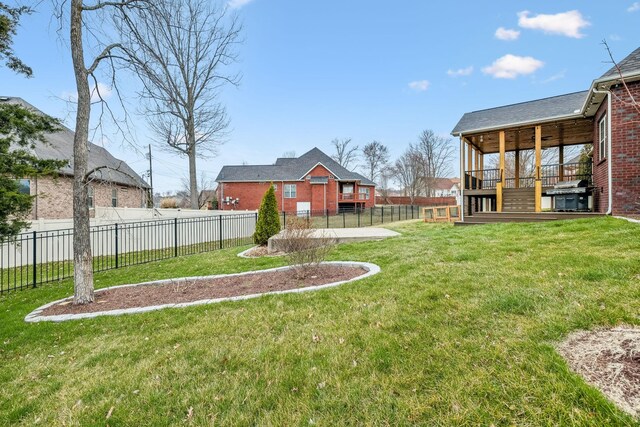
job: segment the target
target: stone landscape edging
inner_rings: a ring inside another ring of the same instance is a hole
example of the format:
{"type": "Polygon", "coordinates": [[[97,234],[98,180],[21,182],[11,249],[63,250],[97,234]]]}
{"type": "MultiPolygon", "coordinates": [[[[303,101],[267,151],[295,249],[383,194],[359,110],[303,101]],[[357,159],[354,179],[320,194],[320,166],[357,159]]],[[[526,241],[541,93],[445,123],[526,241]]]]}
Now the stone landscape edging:
{"type": "MultiPolygon", "coordinates": [[[[320,285],[277,291],[259,293],[237,296],[207,299],[180,303],[173,303],[142,307],[137,307],[87,313],[56,315],[46,316],[41,314],[46,308],[59,303],[72,300],[74,297],[68,297],[48,303],[38,308],[27,315],[24,320],[30,323],[45,321],[59,322],[71,320],[94,318],[100,316],[113,316],[149,312],[169,308],[178,308],[230,301],[237,301],[257,298],[262,296],[313,291],[333,287],[372,276],[381,271],[379,266],[372,263],[352,261],[331,261],[320,263],[324,265],[329,264],[364,268],[368,270],[366,273],[351,279],[320,285]]],[[[176,278],[132,284],[118,285],[100,289],[95,291],[97,293],[111,289],[126,287],[160,285],[182,280],[199,280],[248,275],[251,274],[290,270],[292,266],[285,266],[262,270],[256,270],[238,273],[176,278]]]]}

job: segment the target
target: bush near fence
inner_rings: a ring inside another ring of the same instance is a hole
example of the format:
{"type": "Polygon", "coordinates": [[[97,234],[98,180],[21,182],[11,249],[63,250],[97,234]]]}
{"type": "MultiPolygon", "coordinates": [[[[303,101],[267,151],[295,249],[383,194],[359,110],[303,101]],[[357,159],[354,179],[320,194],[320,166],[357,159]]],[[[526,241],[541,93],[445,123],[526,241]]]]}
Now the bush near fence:
{"type": "Polygon", "coordinates": [[[427,206],[442,206],[457,205],[456,197],[415,197],[412,203],[410,196],[390,196],[386,197],[376,196],[376,205],[404,205],[427,206]]]}
{"type": "MultiPolygon", "coordinates": [[[[93,226],[90,230],[94,272],[102,271],[187,255],[253,244],[252,237],[257,219],[258,212],[231,214],[191,218],[176,218],[93,226]]],[[[15,239],[0,245],[0,295],[10,291],[36,287],[43,284],[73,277],[73,229],[34,231],[18,235],[15,239]]],[[[398,221],[421,218],[419,206],[380,206],[339,213],[327,211],[280,212],[281,224],[287,224],[287,217],[308,217],[313,228],[352,228],[378,225],[398,221]]]]}

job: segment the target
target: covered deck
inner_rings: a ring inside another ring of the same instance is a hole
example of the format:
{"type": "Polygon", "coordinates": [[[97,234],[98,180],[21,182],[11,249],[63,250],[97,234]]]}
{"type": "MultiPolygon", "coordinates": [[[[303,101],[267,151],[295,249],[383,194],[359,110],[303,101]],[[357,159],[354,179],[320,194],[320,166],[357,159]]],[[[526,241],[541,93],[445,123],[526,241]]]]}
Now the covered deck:
{"type": "MultiPolygon", "coordinates": [[[[586,97],[586,92],[571,94],[465,114],[452,133],[460,138],[460,153],[461,187],[463,199],[463,218],[484,213],[516,213],[539,214],[554,211],[554,196],[546,193],[560,182],[578,180],[586,180],[587,194],[595,194],[592,188],[592,165],[590,157],[584,156],[567,159],[565,153],[567,147],[583,146],[594,142],[594,119],[578,114],[586,97]]],[[[594,206],[592,197],[588,206],[594,206]]]]}

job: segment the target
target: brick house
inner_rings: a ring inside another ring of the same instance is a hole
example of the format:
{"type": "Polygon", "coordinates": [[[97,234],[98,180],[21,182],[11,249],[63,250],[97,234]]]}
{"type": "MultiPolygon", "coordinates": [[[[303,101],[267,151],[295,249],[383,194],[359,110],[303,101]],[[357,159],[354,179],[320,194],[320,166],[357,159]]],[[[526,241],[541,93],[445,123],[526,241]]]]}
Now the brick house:
{"type": "Polygon", "coordinates": [[[219,209],[228,210],[257,210],[266,191],[273,183],[279,211],[294,212],[308,211],[333,213],[375,206],[375,184],[360,174],[347,170],[317,148],[313,149],[297,158],[278,158],[273,165],[258,165],[224,166],[216,179],[218,186],[217,192],[219,209]]]}
{"type": "Polygon", "coordinates": [[[640,86],[640,47],[618,63],[619,70],[614,67],[593,81],[589,90],[489,109],[465,113],[451,133],[460,138],[461,189],[465,216],[486,212],[542,212],[546,205],[549,210],[558,210],[556,185],[566,181],[582,180],[588,182],[583,194],[576,191],[576,200],[581,199],[590,211],[618,215],[636,215],[640,213],[640,86]],[[579,163],[564,163],[564,146],[589,144],[593,147],[589,158],[579,163]],[[520,153],[524,150],[534,150],[535,162],[530,176],[521,176],[520,153]],[[499,154],[498,168],[488,169],[484,167],[484,154],[499,154]],[[556,164],[541,164],[542,150],[555,150],[556,164]],[[505,167],[505,153],[512,154],[515,166],[511,175],[505,167]]]}
{"type": "MultiPolygon", "coordinates": [[[[41,159],[69,160],[68,165],[60,170],[56,177],[25,177],[19,181],[21,190],[34,196],[32,212],[29,219],[65,219],[73,217],[72,199],[73,189],[73,146],[74,132],[64,126],[60,132],[45,135],[45,143],[37,142],[31,151],[41,159]]],[[[90,183],[88,187],[90,215],[94,217],[94,207],[122,207],[139,208],[147,205],[150,186],[123,161],[115,158],[104,147],[89,143],[89,154],[88,169],[95,171],[90,174],[90,183]]],[[[22,99],[15,97],[0,97],[0,102],[15,103],[44,114],[22,99]]]]}

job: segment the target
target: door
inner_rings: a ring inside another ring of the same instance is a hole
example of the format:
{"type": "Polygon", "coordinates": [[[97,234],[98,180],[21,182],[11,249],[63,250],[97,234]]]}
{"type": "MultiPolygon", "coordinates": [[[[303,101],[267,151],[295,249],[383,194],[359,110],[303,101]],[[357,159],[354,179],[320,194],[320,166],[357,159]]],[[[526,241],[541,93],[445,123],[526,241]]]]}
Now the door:
{"type": "Polygon", "coordinates": [[[304,217],[309,216],[311,208],[311,203],[309,202],[297,202],[297,206],[296,211],[297,209],[297,215],[300,216],[304,217]]]}

